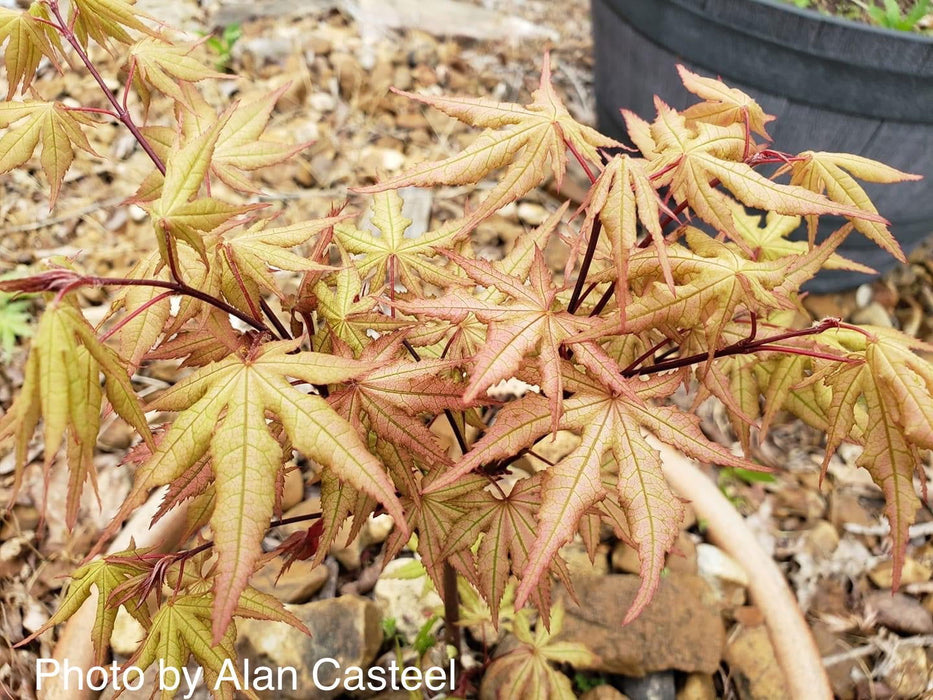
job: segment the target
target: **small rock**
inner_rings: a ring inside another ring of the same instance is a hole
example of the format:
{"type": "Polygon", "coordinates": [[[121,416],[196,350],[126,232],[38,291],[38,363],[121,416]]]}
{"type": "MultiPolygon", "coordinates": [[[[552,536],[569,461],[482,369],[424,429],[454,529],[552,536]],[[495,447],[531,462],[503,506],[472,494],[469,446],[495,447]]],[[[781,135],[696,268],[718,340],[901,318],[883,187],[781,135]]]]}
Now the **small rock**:
{"type": "Polygon", "coordinates": [[[891,318],[887,311],[880,303],[873,301],[866,306],[855,311],[851,317],[851,322],[862,325],[870,325],[891,328],[893,325],[891,318]]]}
{"type": "Polygon", "coordinates": [[[713,603],[714,597],[707,584],[699,577],[673,572],[662,579],[653,600],[638,618],[626,625],[622,623],[640,585],[640,577],[631,575],[609,575],[601,577],[586,577],[574,582],[574,588],[582,606],[577,606],[562,588],[558,588],[557,595],[564,600],[566,607],[565,623],[558,639],[584,643],[599,659],[591,670],[635,676],[671,669],[712,673],[718,668],[725,637],[724,625],[713,603]]]}
{"type": "MultiPolygon", "coordinates": [[[[881,508],[875,510],[873,501],[865,498],[856,491],[848,489],[835,489],[831,495],[830,514],[830,521],[840,532],[845,524],[849,523],[869,527],[878,524],[878,517],[881,513],[881,508]]],[[[883,501],[878,501],[879,505],[883,507],[883,501]]]]}
{"type": "Polygon", "coordinates": [[[391,515],[385,514],[370,517],[364,527],[362,537],[367,542],[366,546],[383,543],[387,538],[394,526],[394,521],[391,515]]]}
{"type": "Polygon", "coordinates": [[[864,598],[864,607],[866,615],[873,616],[878,624],[899,633],[911,635],[916,634],[933,634],[933,615],[917,600],[907,595],[900,593],[892,594],[890,590],[874,591],[864,598]]]}
{"type": "Polygon", "coordinates": [[[319,34],[308,37],[306,43],[306,47],[312,51],[316,55],[325,56],[329,54],[333,47],[333,42],[328,38],[319,34]]]}
{"type": "Polygon", "coordinates": [[[651,674],[640,678],[623,678],[621,684],[626,695],[632,700],[676,700],[676,688],[674,674],[670,670],[651,674]]]}
{"type": "Polygon", "coordinates": [[[404,559],[397,559],[390,562],[385,568],[373,590],[374,599],[381,609],[384,617],[395,619],[397,630],[409,641],[414,640],[424,623],[442,607],[442,601],[425,578],[408,579],[392,578],[393,573],[409,565],[412,560],[404,559]]]}
{"type": "Polygon", "coordinates": [[[397,150],[393,149],[381,149],[381,165],[384,170],[391,172],[398,170],[405,164],[406,160],[404,154],[397,150]]]}
{"type": "Polygon", "coordinates": [[[284,574],[278,576],[285,562],[284,557],[277,556],[259,571],[251,580],[251,585],[263,592],[273,595],[283,602],[297,604],[306,602],[323,587],[329,577],[329,573],[326,567],[322,565],[312,567],[310,561],[295,561],[284,574]]]}
{"type": "Polygon", "coordinates": [[[566,562],[571,576],[574,580],[581,576],[599,576],[608,574],[609,570],[608,553],[608,545],[597,545],[594,561],[591,561],[585,545],[581,542],[574,541],[561,548],[560,555],[566,562]]]}
{"type": "Polygon", "coordinates": [[[717,694],[712,676],[707,674],[697,673],[693,673],[688,675],[681,689],[676,696],[677,700],[717,700],[717,694]]]}
{"type": "Polygon", "coordinates": [[[629,696],[624,694],[611,685],[606,684],[602,684],[592,688],[581,695],[579,700],[630,700],[629,696]]]}
{"type": "Polygon", "coordinates": [[[250,55],[256,66],[262,66],[266,64],[282,64],[293,51],[293,43],[290,38],[282,37],[275,37],[260,36],[239,41],[233,51],[236,56],[250,55]]]}
{"type": "MultiPolygon", "coordinates": [[[[901,585],[929,582],[933,577],[933,571],[927,566],[910,557],[905,557],[900,580],[901,585]]],[[[885,559],[871,570],[868,575],[871,581],[880,588],[893,588],[893,560],[885,559]]]]}
{"type": "Polygon", "coordinates": [[[311,94],[308,101],[311,108],[316,111],[322,113],[328,113],[333,111],[336,107],[336,100],[332,94],[325,92],[317,92],[311,94]]]}
{"type": "Polygon", "coordinates": [[[925,649],[919,646],[896,645],[884,663],[881,670],[881,676],[885,683],[895,692],[896,697],[905,698],[919,697],[925,693],[929,684],[931,671],[925,649]]]}
{"type": "Polygon", "coordinates": [[[328,692],[314,685],[313,666],[322,658],[334,659],[340,666],[335,669],[330,665],[318,669],[318,679],[321,686],[328,686],[340,677],[341,670],[351,665],[366,667],[374,660],[383,640],[379,606],[367,599],[356,596],[343,596],[289,608],[310,630],[311,638],[290,625],[250,619],[238,620],[239,638],[237,647],[241,657],[253,659],[253,666],[260,665],[282,668],[289,667],[296,669],[297,683],[293,691],[290,682],[283,689],[259,694],[262,698],[286,698],[290,700],[325,700],[341,694],[340,686],[328,692]]]}
{"type": "Polygon", "coordinates": [[[805,532],[803,543],[804,550],[816,559],[823,559],[827,558],[834,552],[838,545],[840,540],[838,532],[832,524],[824,520],[819,520],[815,526],[805,532]]]}
{"type": "Polygon", "coordinates": [[[744,569],[729,556],[713,545],[701,542],[697,547],[697,565],[699,575],[708,582],[717,595],[721,604],[727,607],[734,607],[742,605],[745,601],[746,595],[745,589],[748,585],[748,578],[744,569]]]}
{"type": "Polygon", "coordinates": [[[640,570],[640,559],[636,549],[623,542],[618,542],[613,548],[611,556],[611,562],[613,571],[624,573],[638,574],[640,570]]]}
{"type": "Polygon", "coordinates": [[[548,212],[542,205],[531,202],[520,202],[517,207],[517,214],[520,221],[531,226],[538,226],[544,222],[548,217],[548,212]]]}
{"type": "Polygon", "coordinates": [[[763,624],[764,620],[763,614],[757,606],[751,605],[738,607],[733,611],[733,615],[736,621],[746,627],[753,627],[763,624]]]}
{"type": "Polygon", "coordinates": [[[121,606],[117,612],[110,641],[110,646],[114,653],[126,656],[131,656],[135,653],[141,642],[147,635],[146,629],[121,606]]]}
{"type": "Polygon", "coordinates": [[[301,470],[297,468],[291,468],[285,475],[285,479],[282,502],[282,511],[288,511],[302,501],[304,497],[304,479],[301,470]]]}
{"type": "Polygon", "coordinates": [[[725,652],[725,660],[729,663],[732,681],[738,689],[740,698],[744,700],[770,700],[790,697],[787,687],[766,628],[761,626],[750,628],[740,628],[737,634],[732,636],[725,652]]]}

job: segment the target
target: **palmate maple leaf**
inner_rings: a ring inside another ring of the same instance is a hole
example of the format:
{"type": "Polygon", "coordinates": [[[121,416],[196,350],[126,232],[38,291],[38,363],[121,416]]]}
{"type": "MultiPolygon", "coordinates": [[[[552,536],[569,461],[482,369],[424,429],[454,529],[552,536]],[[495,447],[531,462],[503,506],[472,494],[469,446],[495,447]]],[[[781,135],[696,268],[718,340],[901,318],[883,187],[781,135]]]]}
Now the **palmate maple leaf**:
{"type": "MultiPolygon", "coordinates": [[[[606,165],[583,203],[586,213],[578,239],[581,243],[589,239],[598,218],[610,243],[620,309],[624,310],[629,298],[628,277],[628,263],[630,252],[636,248],[639,221],[651,237],[666,281],[673,288],[674,283],[666,253],[666,247],[659,219],[659,201],[649,176],[650,164],[646,160],[632,158],[625,153],[614,157],[606,165]]],[[[567,267],[572,267],[574,256],[573,251],[567,267]]],[[[565,269],[565,277],[569,277],[570,269],[565,269]]]]}
{"type": "Polygon", "coordinates": [[[215,249],[222,271],[222,283],[225,297],[233,304],[244,310],[258,308],[261,293],[283,296],[270,271],[274,269],[297,272],[312,271],[330,272],[333,268],[287,250],[305,243],[310,239],[330,229],[344,217],[336,216],[281,227],[265,228],[266,222],[260,221],[244,231],[222,234],[215,249]]]}
{"type": "Polygon", "coordinates": [[[576,696],[569,678],[550,664],[567,664],[581,668],[591,667],[599,660],[585,645],[577,642],[558,641],[554,638],[562,631],[565,612],[563,603],[559,602],[553,608],[549,626],[539,619],[533,633],[531,627],[531,610],[518,610],[512,624],[512,630],[519,643],[511,650],[495,659],[486,670],[487,678],[484,683],[496,678],[495,686],[498,690],[494,696],[498,700],[515,697],[538,698],[553,700],[573,700],[576,696]]]}
{"type": "MultiPolygon", "coordinates": [[[[657,376],[647,380],[626,380],[608,355],[599,357],[603,367],[595,380],[568,369],[568,386],[577,392],[565,400],[559,427],[579,433],[582,441],[569,455],[545,471],[536,533],[517,593],[518,606],[528,599],[551,565],[560,547],[571,539],[588,509],[605,497],[601,464],[610,453],[618,471],[617,489],[631,539],[638,544],[641,561],[642,585],[626,619],[634,619],[649,601],[660,580],[665,554],[673,543],[684,510],[662,476],[659,453],[644,440],[643,428],[699,460],[757,470],[755,465],[708,441],[699,429],[699,418],[674,408],[648,403],[653,399],[668,396],[676,387],[680,376],[657,376]]],[[[481,466],[506,459],[540,439],[552,429],[551,404],[543,397],[532,393],[503,407],[489,430],[456,465],[439,476],[423,491],[427,493],[446,487],[481,466]]]]}
{"type": "MultiPolygon", "coordinates": [[[[448,549],[450,527],[452,523],[467,515],[475,502],[471,497],[489,481],[479,476],[469,476],[430,493],[421,493],[440,471],[434,471],[425,476],[415,473],[416,488],[402,500],[410,529],[418,533],[418,553],[425,570],[438,591],[443,590],[444,572],[445,566],[452,566],[474,584],[478,584],[475,565],[469,551],[462,548],[448,549]]],[[[384,559],[388,561],[395,557],[409,539],[404,531],[394,530],[386,540],[384,559]]]]}
{"type": "MultiPolygon", "coordinates": [[[[472,358],[485,345],[487,325],[470,314],[456,322],[442,322],[436,329],[423,323],[408,336],[415,346],[435,345],[436,354],[452,359],[472,358]],[[439,332],[442,337],[431,337],[439,332]],[[424,339],[419,338],[419,331],[423,334],[424,339]]],[[[569,202],[561,206],[536,228],[519,237],[504,258],[491,263],[492,267],[500,273],[521,280],[527,278],[534,262],[536,249],[544,250],[551,236],[557,228],[569,206],[569,202]]],[[[484,304],[493,305],[507,302],[509,295],[493,286],[474,291],[474,296],[484,304]]],[[[475,258],[470,238],[457,241],[457,251],[464,257],[475,258]]]]}
{"type": "Polygon", "coordinates": [[[561,346],[566,344],[578,333],[592,325],[589,320],[558,309],[556,301],[558,291],[553,283],[541,250],[536,247],[527,285],[513,276],[501,272],[485,261],[469,259],[445,250],[446,255],[463,269],[466,274],[480,285],[493,288],[511,298],[508,303],[492,303],[458,289],[430,302],[395,302],[396,307],[407,313],[461,322],[470,314],[488,325],[485,344],[474,357],[469,381],[464,390],[463,400],[470,403],[497,382],[513,375],[527,355],[537,352],[542,378],[542,390],[548,397],[554,424],[559,420],[563,385],[559,367],[561,346]]]}
{"type": "Polygon", "coordinates": [[[32,155],[37,146],[41,143],[40,164],[50,184],[50,208],[55,203],[64,177],[74,158],[74,149],[78,148],[96,156],[81,127],[95,123],[86,114],[70,109],[61,103],[35,100],[0,102],[0,128],[8,128],[0,141],[0,173],[7,172],[25,163],[32,155]]]}
{"type": "Polygon", "coordinates": [[[180,411],[150,459],[139,470],[135,487],[119,515],[132,510],[151,488],[172,482],[205,454],[210,454],[217,500],[211,520],[219,562],[215,581],[214,638],[220,640],[261,551],[260,545],[274,510],[276,478],[284,463],[283,451],[266,421],[267,411],[277,418],[295,448],[332,471],[343,480],[381,502],[400,524],[405,520],[393,486],[379,461],[370,453],[359,434],[320,397],[303,393],[291,385],[287,376],[315,385],[342,382],[372,368],[368,364],[307,352],[290,355],[298,343],[284,340],[259,346],[202,367],[154,400],[151,409],[180,411]]]}
{"type": "MultiPolygon", "coordinates": [[[[96,610],[95,621],[90,633],[93,650],[93,660],[96,665],[103,665],[107,659],[119,606],[110,605],[111,594],[123,584],[148,570],[141,558],[137,564],[132,560],[144,552],[134,549],[111,554],[112,561],[98,559],[85,564],[74,571],[63,600],[56,611],[43,626],[21,643],[27,643],[47,630],[71,618],[91,596],[96,594],[96,610]]],[[[126,605],[126,610],[137,622],[147,628],[151,623],[149,608],[138,600],[126,605]]]]}
{"type": "Polygon", "coordinates": [[[72,528],[76,523],[81,494],[85,480],[90,480],[96,491],[96,473],[93,458],[100,422],[101,401],[105,393],[113,408],[148,441],[152,439],[145,416],[139,404],[123,362],[114,351],[99,341],[94,330],[70,301],[62,300],[50,303],[41,317],[26,365],[21,391],[6,414],[0,420],[0,440],[13,438],[16,470],[13,492],[19,489],[27,461],[28,444],[41,416],[43,421],[44,467],[47,474],[59,448],[65,444],[70,477],[66,502],[66,524],[72,528]],[[102,392],[100,381],[101,372],[106,378],[102,392]]]}
{"type": "MultiPolygon", "coordinates": [[[[807,241],[789,240],[787,237],[799,228],[801,218],[797,216],[787,216],[768,211],[763,227],[760,215],[748,214],[742,205],[735,204],[733,210],[733,219],[735,223],[735,232],[747,245],[755,255],[755,259],[765,261],[806,254],[809,248],[807,241]]],[[[823,269],[840,269],[872,274],[873,269],[850,260],[834,252],[823,265],[823,269]]]]}
{"type": "MultiPolygon", "coordinates": [[[[210,129],[186,141],[166,161],[166,172],[164,178],[155,178],[162,181],[158,195],[147,201],[139,196],[135,199],[152,217],[162,259],[167,262],[169,258],[168,249],[177,250],[176,241],[182,241],[195,250],[207,265],[207,260],[204,236],[236,215],[258,208],[263,205],[234,205],[225,203],[215,198],[196,198],[207,173],[220,132],[231,116],[230,110],[219,117],[210,129]]],[[[143,189],[152,188],[144,184],[143,189]]]]}
{"type": "Polygon", "coordinates": [[[332,347],[334,336],[358,354],[371,342],[370,332],[386,333],[410,325],[409,321],[391,318],[379,312],[377,308],[379,300],[375,295],[363,295],[363,283],[355,266],[344,260],[344,265],[337,271],[314,284],[313,291],[317,304],[317,315],[327,323],[321,325],[315,337],[314,348],[320,351],[332,347]]]}
{"type": "Polygon", "coordinates": [[[711,354],[718,345],[723,330],[741,308],[765,317],[775,310],[796,308],[791,294],[819,270],[848,232],[845,228],[834,233],[826,242],[803,255],[781,258],[771,261],[757,261],[750,259],[734,246],[719,241],[692,227],[686,227],[684,235],[689,246],[669,245],[667,256],[677,284],[673,290],[661,281],[661,263],[653,251],[639,251],[630,259],[630,279],[635,280],[636,296],[626,310],[625,330],[636,333],[656,328],[673,338],[682,337],[684,329],[694,329],[705,341],[711,354]],[[637,281],[647,274],[647,283],[637,281]]]}
{"type": "Polygon", "coordinates": [[[544,181],[549,170],[559,187],[567,165],[567,147],[573,149],[592,164],[602,164],[597,148],[620,146],[618,142],[574,121],[552,86],[549,55],[545,54],[539,87],[532,95],[532,102],[525,106],[479,98],[427,97],[399,91],[395,92],[433,107],[465,123],[484,128],[484,132],[462,152],[443,160],[417,165],[397,176],[355,191],[373,193],[406,186],[461,185],[478,182],[494,171],[504,167],[506,171],[497,178],[497,184],[462,224],[463,233],[471,231],[490,214],[522,196],[544,181]]]}
{"type": "Polygon", "coordinates": [[[652,161],[654,187],[669,185],[676,202],[687,202],[694,213],[717,230],[725,233],[735,240],[741,240],[736,234],[729,197],[714,186],[717,181],[739,201],[750,207],[791,215],[810,215],[833,214],[883,223],[884,219],[875,213],[845,202],[835,202],[821,194],[799,186],[776,183],[760,174],[743,161],[746,147],[746,133],[742,123],[723,126],[701,122],[688,122],[684,116],[656,98],[657,118],[651,126],[651,135],[658,154],[652,161]]]}
{"type": "Polygon", "coordinates": [[[148,113],[153,88],[170,97],[178,103],[189,108],[187,95],[180,85],[179,81],[191,83],[206,79],[226,79],[232,76],[214,71],[190,54],[196,46],[177,46],[156,37],[145,37],[127,48],[128,64],[133,75],[133,83],[143,104],[144,112],[148,113]]]}
{"type": "Polygon", "coordinates": [[[4,7],[0,8],[0,46],[9,41],[4,57],[7,74],[8,91],[6,99],[11,100],[18,86],[23,93],[30,87],[42,57],[48,58],[50,62],[58,68],[58,57],[62,55],[63,49],[58,33],[47,23],[50,19],[47,8],[43,3],[33,2],[28,9],[18,11],[4,7]]]}
{"type": "Polygon", "coordinates": [[[477,589],[488,604],[495,625],[499,619],[499,610],[512,574],[518,576],[525,570],[531,553],[531,546],[536,537],[537,521],[536,515],[541,505],[541,474],[528,478],[518,479],[506,494],[483,488],[487,481],[476,476],[462,477],[457,484],[472,480],[474,488],[462,494],[457,500],[466,510],[450,527],[446,537],[443,555],[470,549],[482,538],[474,556],[475,580],[477,589]]]}
{"type": "Polygon", "coordinates": [[[127,30],[133,30],[155,37],[159,35],[142,20],[155,20],[133,8],[135,0],[69,0],[68,24],[72,26],[80,43],[86,48],[90,38],[109,51],[111,38],[123,44],[131,44],[134,39],[127,30]]]}
{"type": "MultiPolygon", "coordinates": [[[[427,427],[422,416],[439,414],[447,410],[461,410],[465,408],[462,397],[462,385],[441,374],[452,371],[459,363],[452,361],[426,359],[419,361],[398,358],[405,334],[394,334],[381,337],[367,346],[359,358],[361,362],[373,364],[376,368],[358,375],[350,385],[331,393],[327,402],[354,426],[361,430],[364,416],[368,427],[380,438],[402,448],[431,469],[450,466],[451,462],[437,438],[427,427]]],[[[342,353],[334,352],[338,356],[346,356],[342,353]]]]}
{"type": "Polygon", "coordinates": [[[813,376],[832,388],[830,403],[823,406],[827,414],[827,447],[823,467],[824,471],[840,443],[848,439],[864,445],[856,464],[867,469],[886,497],[885,511],[891,526],[893,544],[893,588],[898,587],[906,550],[909,526],[914,520],[919,503],[913,484],[913,476],[921,467],[921,450],[933,448],[933,366],[913,351],[933,352],[933,346],[892,329],[865,326],[860,334],[850,330],[839,330],[829,336],[836,338],[840,348],[849,350],[848,358],[859,361],[825,366],[813,376]]]}
{"type": "MultiPolygon", "coordinates": [[[[291,144],[274,141],[263,135],[275,105],[291,84],[287,83],[277,89],[259,97],[246,97],[232,105],[230,116],[220,131],[214,149],[211,161],[210,172],[232,188],[242,192],[256,194],[260,192],[245,174],[283,162],[309,146],[310,142],[291,144]]],[[[183,133],[192,135],[207,132],[217,119],[216,111],[207,102],[193,85],[183,83],[179,86],[184,96],[183,107],[176,107],[177,118],[183,133]]]]}
{"type": "Polygon", "coordinates": [[[427,232],[417,237],[406,237],[405,233],[412,221],[402,215],[403,201],[395,190],[375,194],[372,201],[372,223],[381,233],[380,237],[367,230],[361,230],[351,223],[338,223],[334,229],[334,237],[339,246],[348,253],[363,256],[354,262],[354,266],[364,280],[369,278],[372,288],[380,288],[387,284],[394,291],[393,285],[400,283],[410,292],[420,297],[425,297],[423,282],[442,288],[463,283],[463,279],[450,270],[429,262],[429,258],[437,256],[437,250],[451,245],[456,239],[466,236],[468,232],[459,227],[457,221],[445,223],[437,231],[427,232]]]}
{"type": "Polygon", "coordinates": [[[760,106],[748,95],[740,90],[728,86],[719,80],[703,77],[686,69],[683,65],[677,65],[677,70],[686,89],[705,101],[691,106],[681,113],[688,120],[701,121],[726,126],[735,123],[746,123],[749,130],[769,139],[765,126],[769,122],[775,120],[774,116],[766,114],[760,106]]]}
{"type": "MultiPolygon", "coordinates": [[[[260,699],[237,670],[236,629],[231,624],[219,640],[212,631],[215,622],[213,594],[206,590],[178,596],[166,601],[155,614],[147,630],[147,636],[133,656],[127,661],[127,665],[145,669],[158,661],[165,667],[175,669],[178,674],[192,656],[204,670],[205,687],[211,688],[213,697],[225,700],[234,700],[237,691],[254,700],[260,699]],[[236,675],[236,681],[230,678],[231,669],[236,675]]],[[[275,598],[248,587],[239,595],[233,612],[234,616],[289,623],[310,635],[306,627],[275,598]]],[[[168,700],[176,696],[176,691],[167,686],[162,688],[161,699],[168,700]]]]}
{"type": "MultiPolygon", "coordinates": [[[[867,195],[851,175],[866,181],[880,183],[891,183],[921,179],[921,176],[905,173],[877,161],[851,154],[806,151],[800,154],[796,160],[788,166],[792,171],[791,184],[801,185],[815,192],[824,193],[832,200],[843,205],[857,207],[864,211],[877,214],[877,210],[867,195]]],[[[906,262],[906,257],[884,221],[868,218],[856,218],[853,222],[857,230],[902,262],[906,262]]],[[[814,240],[816,229],[816,218],[807,216],[810,241],[814,240]]]]}

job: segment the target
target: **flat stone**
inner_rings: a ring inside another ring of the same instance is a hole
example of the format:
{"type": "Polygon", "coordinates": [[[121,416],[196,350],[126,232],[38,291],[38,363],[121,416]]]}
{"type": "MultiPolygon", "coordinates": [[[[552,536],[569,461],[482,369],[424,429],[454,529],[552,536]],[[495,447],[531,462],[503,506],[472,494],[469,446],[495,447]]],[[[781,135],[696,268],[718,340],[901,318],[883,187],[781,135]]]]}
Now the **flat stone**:
{"type": "Polygon", "coordinates": [[[632,575],[610,575],[594,578],[587,577],[574,582],[575,591],[581,603],[580,608],[572,601],[566,591],[559,587],[556,595],[564,600],[566,607],[565,624],[557,639],[583,643],[600,658],[590,669],[636,677],[663,670],[712,673],[718,668],[725,640],[725,627],[713,603],[714,597],[707,584],[697,576],[674,572],[662,579],[652,601],[637,619],[624,626],[623,621],[640,585],[640,577],[632,575]]]}
{"type": "Polygon", "coordinates": [[[918,600],[902,593],[896,593],[892,594],[890,590],[874,591],[864,598],[864,609],[867,617],[874,617],[877,624],[899,633],[910,635],[918,634],[920,635],[933,634],[933,616],[918,600]]]}
{"type": "Polygon", "coordinates": [[[602,684],[592,688],[581,695],[579,700],[632,700],[627,696],[613,686],[606,684],[602,684]]]}
{"type": "Polygon", "coordinates": [[[250,658],[254,666],[263,665],[280,668],[291,667],[296,670],[297,682],[295,691],[288,682],[283,689],[265,693],[257,691],[261,698],[285,698],[289,700],[327,700],[342,694],[341,686],[329,692],[315,686],[313,672],[314,664],[324,658],[337,660],[339,668],[328,665],[318,670],[319,685],[328,686],[341,675],[341,670],[351,665],[366,667],[374,660],[383,640],[380,609],[374,602],[358,596],[343,596],[288,608],[310,629],[311,638],[290,625],[250,619],[238,620],[239,638],[237,648],[242,658],[250,658]]]}
{"type": "Polygon", "coordinates": [[[737,633],[730,635],[730,641],[726,649],[725,658],[730,667],[732,680],[738,690],[740,700],[770,700],[790,697],[781,668],[778,664],[766,627],[758,626],[749,628],[739,628],[737,633]]]}
{"type": "Polygon", "coordinates": [[[285,562],[284,557],[278,556],[260,570],[251,580],[251,585],[263,592],[273,595],[283,602],[296,604],[305,603],[325,585],[330,573],[324,565],[312,566],[310,561],[295,561],[284,574],[279,575],[285,562]]]}

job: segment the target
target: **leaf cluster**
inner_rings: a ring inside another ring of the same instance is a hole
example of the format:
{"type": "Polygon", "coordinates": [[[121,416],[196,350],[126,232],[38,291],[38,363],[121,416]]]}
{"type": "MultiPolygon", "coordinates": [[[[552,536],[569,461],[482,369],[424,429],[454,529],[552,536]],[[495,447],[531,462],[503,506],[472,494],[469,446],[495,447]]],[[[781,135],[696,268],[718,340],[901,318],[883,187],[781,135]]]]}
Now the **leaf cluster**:
{"type": "Polygon", "coordinates": [[[94,483],[93,455],[101,412],[108,405],[133,425],[142,440],[127,459],[136,466],[134,489],[103,537],[109,537],[157,486],[168,487],[160,514],[185,506],[190,532],[210,539],[193,550],[162,556],[133,550],[88,564],[77,572],[52,626],[73,614],[93,586],[100,595],[93,641],[102,655],[119,605],[134,613],[148,632],[137,661],[198,659],[210,675],[232,653],[235,616],[296,621],[249,583],[264,558],[261,542],[281,507],[284,470],[295,452],[316,465],[323,511],[308,531],[282,544],[282,554],[320,563],[349,517],[351,538],[371,514],[389,513],[395,521],[384,558],[396,555],[414,532],[423,568],[440,592],[450,567],[476,590],[495,619],[513,589],[517,608],[531,601],[543,616],[534,633],[524,612],[513,623],[524,648],[497,661],[497,669],[530,688],[566,696],[571,684],[542,660],[567,661],[584,651],[555,646],[547,629],[552,577],[573,588],[560,548],[579,535],[592,555],[607,528],[639,551],[642,585],[627,618],[633,619],[649,604],[684,515],[683,503],[668,486],[655,440],[667,443],[702,461],[739,470],[763,468],[706,438],[695,415],[669,401],[681,386],[722,402],[745,453],[783,410],[827,432],[827,459],[842,441],[863,446],[861,463],[885,492],[898,565],[918,501],[911,482],[924,450],[933,448],[933,367],[917,353],[933,349],[892,330],[853,327],[831,318],[810,326],[797,324],[801,285],[825,267],[862,269],[835,252],[846,236],[858,233],[903,259],[899,246],[857,181],[894,182],[913,177],[865,158],[833,153],[784,154],[770,148],[766,127],[773,118],[739,90],[681,69],[681,79],[698,102],[680,113],[657,99],[653,122],[623,111],[634,151],[572,118],[551,84],[550,59],[545,56],[539,85],[524,106],[479,97],[408,96],[482,130],[462,152],[356,191],[372,195],[368,225],[339,210],[320,220],[278,226],[244,198],[214,196],[212,183],[247,196],[256,192],[248,173],[292,157],[301,149],[263,136],[279,93],[245,99],[218,111],[199,94],[196,83],[219,76],[195,59],[191,46],[172,43],[124,0],[73,0],[68,11],[49,0],[0,16],[11,95],[0,106],[0,171],[23,165],[37,148],[53,202],[76,149],[89,150],[83,129],[108,116],[129,128],[154,165],[134,196],[151,221],[154,243],[125,278],[102,278],[58,268],[0,284],[0,291],[43,293],[47,300],[31,348],[22,391],[0,421],[0,436],[15,447],[17,482],[28,465],[30,439],[41,423],[46,471],[65,446],[72,525],[85,482],[94,483]],[[589,175],[591,187],[576,213],[565,204],[494,262],[476,255],[470,234],[502,209],[552,179],[558,187],[570,167],[589,175]],[[44,100],[31,78],[41,57],[65,66],[65,45],[91,70],[87,47],[92,41],[127,59],[122,101],[105,89],[105,106],[91,113],[44,100]],[[400,187],[475,185],[479,200],[459,218],[411,236],[400,187]],[[144,405],[130,377],[152,359],[178,359],[190,373],[144,405]],[[114,287],[113,312],[95,329],[83,317],[75,291],[82,286],[114,287]],[[154,91],[175,101],[174,123],[149,123],[148,105],[154,91]],[[844,215],[850,223],[819,244],[813,235],[820,215],[844,215]],[[562,430],[573,446],[555,461],[538,454],[562,430]],[[505,401],[495,387],[511,378],[526,388],[520,397],[505,401]],[[561,272],[546,262],[553,248],[563,248],[569,261],[561,272]],[[146,414],[174,417],[150,430],[146,414]],[[805,221],[810,240],[787,239],[805,221]],[[31,87],[32,99],[13,99],[31,87]]]}

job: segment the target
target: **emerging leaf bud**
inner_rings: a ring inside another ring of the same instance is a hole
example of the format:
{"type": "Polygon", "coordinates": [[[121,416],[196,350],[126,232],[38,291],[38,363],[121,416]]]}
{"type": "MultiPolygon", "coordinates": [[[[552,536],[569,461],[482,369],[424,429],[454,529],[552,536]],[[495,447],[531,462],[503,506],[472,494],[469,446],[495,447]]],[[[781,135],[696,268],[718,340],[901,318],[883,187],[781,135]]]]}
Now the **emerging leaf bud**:
{"type": "Polygon", "coordinates": [[[72,286],[76,286],[88,282],[87,278],[71,270],[57,268],[31,276],[0,281],[0,291],[9,292],[35,293],[40,292],[57,292],[72,286]]]}

